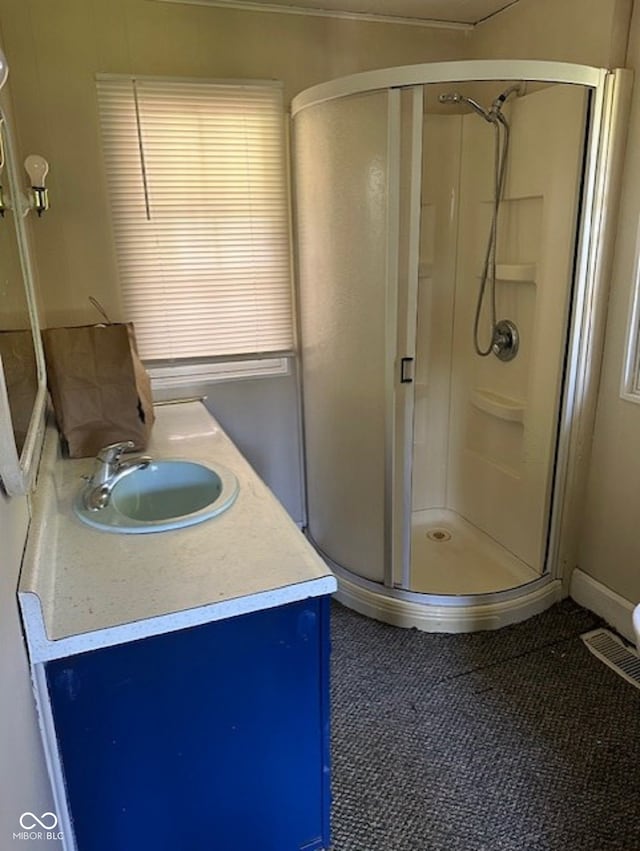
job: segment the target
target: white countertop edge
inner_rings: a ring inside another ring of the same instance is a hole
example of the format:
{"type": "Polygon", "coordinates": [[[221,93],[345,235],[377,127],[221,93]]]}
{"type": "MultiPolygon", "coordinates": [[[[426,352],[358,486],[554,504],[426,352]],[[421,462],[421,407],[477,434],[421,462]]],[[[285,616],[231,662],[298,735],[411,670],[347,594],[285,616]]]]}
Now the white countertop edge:
{"type": "Polygon", "coordinates": [[[32,665],[130,642],[236,616],[273,608],[314,597],[329,595],[337,590],[337,581],[333,575],[319,578],[238,598],[234,598],[190,609],[157,616],[143,620],[53,640],[49,639],[44,631],[44,623],[40,598],[33,592],[20,591],[18,595],[25,625],[32,665]]]}

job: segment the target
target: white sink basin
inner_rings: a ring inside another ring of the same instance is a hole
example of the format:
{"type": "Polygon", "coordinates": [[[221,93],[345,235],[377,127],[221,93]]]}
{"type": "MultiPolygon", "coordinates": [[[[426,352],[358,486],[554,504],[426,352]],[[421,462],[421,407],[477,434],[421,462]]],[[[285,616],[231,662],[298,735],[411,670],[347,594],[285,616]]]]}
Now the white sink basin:
{"type": "Polygon", "coordinates": [[[159,460],[122,478],[113,488],[108,504],[104,508],[94,511],[87,509],[84,502],[84,490],[79,494],[74,505],[75,514],[85,523],[97,529],[118,533],[148,533],[172,530],[200,523],[219,515],[232,505],[238,495],[238,483],[234,474],[222,465],[180,460],[159,460]]]}

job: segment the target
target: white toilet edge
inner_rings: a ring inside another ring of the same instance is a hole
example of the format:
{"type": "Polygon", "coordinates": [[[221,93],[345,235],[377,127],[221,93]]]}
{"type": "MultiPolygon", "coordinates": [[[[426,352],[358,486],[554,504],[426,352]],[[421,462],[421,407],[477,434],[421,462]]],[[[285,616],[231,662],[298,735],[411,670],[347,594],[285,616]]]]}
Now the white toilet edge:
{"type": "Polygon", "coordinates": [[[633,612],[633,625],[636,641],[636,647],[640,653],[640,604],[637,604],[633,612]]]}

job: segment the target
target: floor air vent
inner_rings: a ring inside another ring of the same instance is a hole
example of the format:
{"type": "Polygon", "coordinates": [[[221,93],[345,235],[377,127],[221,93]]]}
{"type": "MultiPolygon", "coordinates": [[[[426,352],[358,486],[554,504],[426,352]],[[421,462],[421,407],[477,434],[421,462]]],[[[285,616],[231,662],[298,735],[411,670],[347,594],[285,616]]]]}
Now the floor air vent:
{"type": "Polygon", "coordinates": [[[591,652],[608,666],[633,685],[640,690],[640,658],[636,652],[623,643],[623,641],[611,632],[604,629],[597,629],[581,635],[582,640],[591,652]]]}

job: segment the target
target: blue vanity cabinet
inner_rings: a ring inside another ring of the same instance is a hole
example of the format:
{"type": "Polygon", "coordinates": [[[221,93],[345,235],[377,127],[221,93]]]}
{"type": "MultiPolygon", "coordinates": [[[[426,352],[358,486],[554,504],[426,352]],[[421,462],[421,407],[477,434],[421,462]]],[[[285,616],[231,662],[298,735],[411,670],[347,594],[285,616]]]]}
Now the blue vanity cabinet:
{"type": "Polygon", "coordinates": [[[78,851],[311,851],[329,848],[330,773],[329,764],[329,597],[318,597],[53,661],[46,664],[46,676],[70,812],[78,851]]]}

